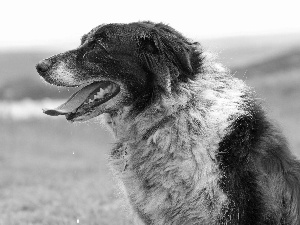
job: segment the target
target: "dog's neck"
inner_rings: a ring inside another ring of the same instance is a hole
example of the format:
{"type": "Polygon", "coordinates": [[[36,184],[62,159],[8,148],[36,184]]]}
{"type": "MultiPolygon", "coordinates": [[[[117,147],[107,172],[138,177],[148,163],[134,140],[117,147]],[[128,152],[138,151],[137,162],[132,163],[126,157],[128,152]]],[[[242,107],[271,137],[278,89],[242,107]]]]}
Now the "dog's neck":
{"type": "Polygon", "coordinates": [[[132,119],[131,112],[131,107],[125,107],[121,110],[116,113],[112,114],[105,114],[105,122],[108,126],[112,132],[115,138],[119,142],[132,140],[130,141],[137,141],[142,139],[146,139],[154,133],[154,132],[165,124],[174,119],[176,111],[172,110],[173,107],[168,107],[160,102],[154,105],[153,105],[136,117],[132,119]]]}
{"type": "Polygon", "coordinates": [[[217,133],[221,136],[224,136],[232,120],[240,115],[244,113],[243,106],[240,99],[245,91],[243,82],[230,77],[220,80],[212,74],[186,84],[182,84],[179,89],[181,94],[175,94],[171,96],[162,98],[161,99],[134,118],[131,117],[131,107],[125,107],[116,113],[106,117],[106,121],[113,132],[117,142],[122,142],[127,141],[132,142],[136,142],[151,136],[155,131],[176,118],[180,117],[181,114],[186,114],[186,119],[191,121],[195,119],[201,122],[203,132],[207,132],[211,131],[217,133]],[[195,110],[200,111],[201,118],[195,110]],[[214,88],[217,86],[223,86],[223,88],[214,88]],[[194,114],[196,118],[191,118],[194,114]]]}

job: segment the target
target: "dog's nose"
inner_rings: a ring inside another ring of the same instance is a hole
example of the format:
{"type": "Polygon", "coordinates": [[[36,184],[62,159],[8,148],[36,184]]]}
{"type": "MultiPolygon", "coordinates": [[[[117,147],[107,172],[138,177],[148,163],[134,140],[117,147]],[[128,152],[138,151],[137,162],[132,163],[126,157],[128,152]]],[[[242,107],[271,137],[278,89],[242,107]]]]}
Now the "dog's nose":
{"type": "Polygon", "coordinates": [[[50,60],[45,59],[45,60],[40,61],[36,66],[37,71],[40,73],[40,72],[44,72],[48,71],[52,64],[50,60]]]}

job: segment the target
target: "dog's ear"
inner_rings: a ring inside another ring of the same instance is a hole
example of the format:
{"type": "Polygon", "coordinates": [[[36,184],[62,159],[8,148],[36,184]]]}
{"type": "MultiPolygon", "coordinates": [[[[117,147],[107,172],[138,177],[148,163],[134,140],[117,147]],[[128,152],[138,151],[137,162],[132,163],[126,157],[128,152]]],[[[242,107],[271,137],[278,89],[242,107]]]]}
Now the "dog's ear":
{"type": "Polygon", "coordinates": [[[145,36],[143,35],[138,38],[138,44],[140,53],[140,58],[144,67],[149,73],[150,74],[149,79],[151,79],[153,84],[155,84],[155,88],[157,88],[166,94],[170,94],[171,92],[171,81],[170,72],[168,68],[164,63],[161,56],[162,52],[161,45],[156,34],[152,32],[152,34],[145,36]]]}
{"type": "Polygon", "coordinates": [[[181,67],[182,70],[188,73],[192,73],[193,71],[191,64],[190,55],[190,49],[185,47],[186,46],[182,46],[182,43],[175,43],[177,42],[170,40],[166,40],[164,37],[163,39],[163,43],[166,48],[166,50],[165,52],[168,56],[168,58],[172,58],[173,63],[175,63],[175,65],[181,67]]]}
{"type": "Polygon", "coordinates": [[[170,59],[175,66],[179,69],[178,80],[182,81],[186,81],[188,78],[193,79],[197,73],[199,73],[201,65],[202,60],[201,55],[201,53],[198,48],[199,43],[190,43],[185,40],[168,38],[162,37],[162,41],[164,46],[164,51],[168,59],[170,59]]]}
{"type": "Polygon", "coordinates": [[[163,52],[169,61],[173,64],[174,68],[172,69],[178,70],[178,73],[172,74],[172,77],[178,75],[176,79],[179,81],[184,81],[185,83],[189,79],[194,79],[198,73],[200,73],[202,69],[202,64],[203,60],[202,53],[199,43],[190,41],[181,34],[171,27],[162,23],[160,23],[155,26],[158,37],[162,46],[163,52]]]}

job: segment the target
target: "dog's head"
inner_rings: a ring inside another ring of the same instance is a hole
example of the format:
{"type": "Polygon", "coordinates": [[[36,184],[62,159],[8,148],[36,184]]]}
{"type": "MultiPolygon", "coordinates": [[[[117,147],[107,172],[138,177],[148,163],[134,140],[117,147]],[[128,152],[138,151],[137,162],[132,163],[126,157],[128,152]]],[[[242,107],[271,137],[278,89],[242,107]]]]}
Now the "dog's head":
{"type": "Polygon", "coordinates": [[[201,53],[197,43],[192,43],[175,30],[168,26],[160,23],[156,24],[149,22],[139,22],[128,24],[111,24],[98,26],[82,37],[81,44],[77,49],[56,55],[39,62],[36,67],[40,75],[48,82],[55,85],[68,87],[77,86],[82,86],[81,90],[72,95],[67,102],[53,110],[46,110],[45,113],[51,115],[65,115],[68,120],[75,121],[86,120],[104,113],[113,113],[125,106],[132,107],[132,115],[140,113],[149,105],[163,96],[169,96],[176,92],[176,88],[180,82],[186,82],[190,79],[194,79],[201,69],[201,53]]]}

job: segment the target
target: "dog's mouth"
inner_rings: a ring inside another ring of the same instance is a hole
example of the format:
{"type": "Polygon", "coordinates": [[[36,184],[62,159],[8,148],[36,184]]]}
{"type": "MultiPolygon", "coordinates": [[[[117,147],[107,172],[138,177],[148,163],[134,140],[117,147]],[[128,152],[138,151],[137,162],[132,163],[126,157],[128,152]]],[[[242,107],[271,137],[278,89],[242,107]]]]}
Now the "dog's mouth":
{"type": "MultiPolygon", "coordinates": [[[[44,109],[44,113],[51,116],[65,115],[67,120],[73,121],[80,117],[86,116],[86,117],[94,111],[104,103],[107,102],[114,97],[120,92],[120,86],[110,81],[98,81],[85,86],[81,89],[72,95],[66,102],[54,109],[44,109]]],[[[90,118],[85,118],[88,119],[90,118]]]]}

